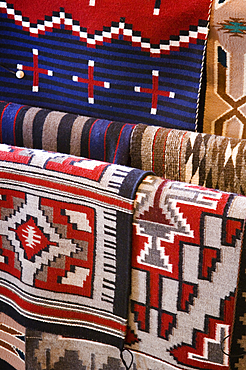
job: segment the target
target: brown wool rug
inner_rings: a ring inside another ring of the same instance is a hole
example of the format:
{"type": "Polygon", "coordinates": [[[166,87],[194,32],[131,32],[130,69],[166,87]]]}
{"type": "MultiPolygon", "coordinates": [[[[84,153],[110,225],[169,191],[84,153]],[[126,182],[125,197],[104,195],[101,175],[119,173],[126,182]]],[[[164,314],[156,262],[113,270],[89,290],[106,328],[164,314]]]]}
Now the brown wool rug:
{"type": "Polygon", "coordinates": [[[131,140],[130,153],[132,166],[141,169],[154,171],[158,176],[173,180],[182,181],[193,184],[235,193],[246,195],[246,140],[226,137],[201,133],[196,133],[188,131],[163,128],[155,126],[148,126],[143,124],[139,124],[134,128],[131,140]]]}

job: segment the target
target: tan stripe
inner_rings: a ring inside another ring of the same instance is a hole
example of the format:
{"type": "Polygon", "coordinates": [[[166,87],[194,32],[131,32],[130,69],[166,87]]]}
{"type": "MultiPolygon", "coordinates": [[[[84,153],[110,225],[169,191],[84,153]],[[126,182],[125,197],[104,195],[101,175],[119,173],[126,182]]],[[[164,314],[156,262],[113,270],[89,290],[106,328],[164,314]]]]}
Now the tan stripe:
{"type": "Polygon", "coordinates": [[[149,170],[153,170],[152,163],[152,154],[153,142],[155,137],[156,131],[160,128],[157,126],[148,126],[144,132],[143,134],[141,146],[142,169],[147,171],[149,170]]]}
{"type": "Polygon", "coordinates": [[[187,147],[189,139],[191,134],[195,134],[193,132],[185,131],[181,142],[180,153],[180,166],[179,177],[179,181],[183,182],[187,182],[186,179],[186,169],[187,151],[187,147]]]}
{"type": "Polygon", "coordinates": [[[179,180],[180,157],[180,152],[181,142],[185,131],[181,130],[177,130],[173,129],[169,134],[167,138],[165,150],[165,178],[177,181],[179,180]]]}
{"type": "Polygon", "coordinates": [[[76,118],[73,124],[71,132],[70,147],[70,154],[77,156],[80,156],[81,154],[81,139],[82,133],[84,126],[85,122],[90,118],[88,117],[80,116],[76,118]]]}
{"type": "Polygon", "coordinates": [[[24,117],[23,124],[23,133],[22,131],[23,137],[23,146],[29,148],[33,148],[33,122],[37,113],[41,110],[43,110],[41,108],[37,108],[33,107],[33,108],[28,109],[24,117]]]}
{"type": "Polygon", "coordinates": [[[194,144],[196,140],[198,134],[193,132],[186,132],[186,134],[183,139],[180,156],[180,170],[181,168],[180,175],[180,181],[183,181],[189,183],[195,183],[193,182],[192,182],[193,164],[194,154],[193,152],[194,144]],[[191,154],[188,159],[189,152],[188,154],[188,143],[190,144],[189,145],[192,149],[192,154],[191,154]]]}
{"type": "Polygon", "coordinates": [[[131,165],[132,167],[142,169],[141,150],[141,143],[142,141],[143,133],[148,126],[140,123],[135,126],[132,132],[130,142],[130,153],[131,165]]]}
{"type": "Polygon", "coordinates": [[[19,334],[25,335],[26,328],[18,323],[9,316],[1,312],[0,315],[0,320],[1,324],[9,327],[18,332],[19,332],[19,334]]]}
{"type": "Polygon", "coordinates": [[[21,370],[25,370],[25,364],[24,360],[23,360],[19,358],[18,357],[7,350],[3,348],[0,347],[0,358],[5,361],[16,369],[21,370]]]}
{"type": "Polygon", "coordinates": [[[170,129],[168,128],[160,128],[156,134],[155,140],[153,144],[153,146],[152,153],[153,151],[152,157],[153,165],[153,169],[156,175],[161,177],[165,177],[165,168],[164,164],[165,158],[164,154],[166,142],[169,132],[170,134],[170,129]]]}
{"type": "Polygon", "coordinates": [[[14,353],[15,353],[13,346],[20,349],[21,351],[25,352],[25,342],[17,338],[16,337],[5,332],[0,332],[0,346],[5,348],[14,353]]]}
{"type": "Polygon", "coordinates": [[[43,126],[42,139],[42,147],[44,150],[53,151],[57,152],[57,137],[59,125],[61,120],[67,113],[58,112],[56,111],[52,111],[47,115],[43,126]]]}

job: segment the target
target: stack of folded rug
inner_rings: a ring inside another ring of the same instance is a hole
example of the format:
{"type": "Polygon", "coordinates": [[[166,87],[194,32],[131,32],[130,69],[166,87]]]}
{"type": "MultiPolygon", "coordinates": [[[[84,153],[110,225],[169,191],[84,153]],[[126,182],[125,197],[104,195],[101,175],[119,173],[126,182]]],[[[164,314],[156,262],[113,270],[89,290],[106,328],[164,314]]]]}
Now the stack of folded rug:
{"type": "MultiPolygon", "coordinates": [[[[138,169],[58,153],[15,147],[2,144],[0,149],[1,167],[1,229],[0,291],[1,311],[26,328],[26,356],[25,363],[27,369],[90,369],[165,369],[229,369],[229,357],[230,345],[235,354],[240,356],[244,350],[242,345],[246,330],[243,320],[245,249],[244,227],[246,215],[246,197],[185,183],[167,180],[138,169]]],[[[239,357],[235,357],[232,368],[236,368],[239,357]]]]}

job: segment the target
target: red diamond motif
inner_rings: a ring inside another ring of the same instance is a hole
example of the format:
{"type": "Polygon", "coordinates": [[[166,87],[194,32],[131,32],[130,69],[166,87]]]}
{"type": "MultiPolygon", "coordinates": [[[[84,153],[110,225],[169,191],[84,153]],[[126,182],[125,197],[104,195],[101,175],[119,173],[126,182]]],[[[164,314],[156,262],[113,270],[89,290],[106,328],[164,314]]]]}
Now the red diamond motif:
{"type": "Polygon", "coordinates": [[[30,219],[26,222],[18,226],[16,231],[15,229],[15,231],[26,253],[27,257],[29,260],[36,254],[40,251],[44,249],[49,245],[56,245],[56,243],[52,242],[51,243],[39,228],[32,217],[30,217],[30,219]]]}

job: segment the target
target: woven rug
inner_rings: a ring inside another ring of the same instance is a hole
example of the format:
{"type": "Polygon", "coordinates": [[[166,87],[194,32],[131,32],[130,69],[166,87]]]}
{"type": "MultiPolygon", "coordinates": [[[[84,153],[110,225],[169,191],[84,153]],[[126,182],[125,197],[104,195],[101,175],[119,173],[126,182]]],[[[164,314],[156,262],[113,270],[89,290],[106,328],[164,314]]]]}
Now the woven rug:
{"type": "Polygon", "coordinates": [[[246,238],[244,234],[244,248],[242,248],[241,254],[239,274],[238,284],[237,297],[235,311],[235,317],[232,335],[231,346],[231,351],[233,355],[230,359],[231,368],[233,369],[244,370],[246,367],[246,314],[245,310],[246,292],[246,278],[245,274],[246,266],[246,238]]]}
{"type": "Polygon", "coordinates": [[[125,338],[130,280],[131,240],[133,205],[136,187],[146,175],[144,171],[87,159],[37,150],[31,150],[1,144],[0,149],[1,184],[0,257],[0,309],[24,326],[72,336],[95,340],[121,347],[125,338]]]}
{"type": "MultiPolygon", "coordinates": [[[[186,369],[229,370],[229,357],[221,351],[229,354],[231,341],[232,326],[234,315],[234,307],[244,222],[246,214],[246,198],[236,195],[178,182],[166,180],[153,176],[148,176],[140,185],[137,191],[133,224],[132,289],[129,305],[129,326],[126,341],[133,358],[133,363],[129,353],[124,353],[126,365],[132,370],[180,370],[186,369]]],[[[111,346],[37,331],[27,330],[26,370],[38,369],[47,370],[64,370],[68,368],[74,370],[125,370],[117,349],[111,346]]]]}
{"type": "Polygon", "coordinates": [[[195,130],[197,121],[197,113],[202,67],[208,29],[208,23],[211,0],[157,0],[145,1],[144,6],[137,0],[104,1],[96,0],[84,0],[79,3],[74,0],[47,1],[33,0],[30,7],[30,2],[13,0],[0,2],[1,39],[0,78],[0,100],[10,101],[88,116],[93,116],[104,119],[135,123],[139,122],[195,130]]]}
{"type": "Polygon", "coordinates": [[[0,315],[0,368],[3,370],[25,370],[25,340],[26,328],[22,326],[15,321],[9,316],[1,312],[0,315]]]}
{"type": "Polygon", "coordinates": [[[6,144],[29,148],[42,149],[56,152],[65,153],[108,162],[124,165],[129,164],[129,152],[130,138],[134,125],[132,124],[109,121],[100,119],[92,118],[56,111],[12,103],[4,102],[0,102],[0,142],[6,144]]]}
{"type": "Polygon", "coordinates": [[[175,181],[163,180],[154,176],[148,176],[138,188],[134,218],[132,269],[132,287],[129,322],[130,326],[129,342],[132,342],[131,348],[157,359],[162,362],[162,369],[188,369],[229,370],[229,357],[221,351],[229,354],[231,332],[240,256],[244,222],[246,214],[246,198],[244,197],[175,181]]]}
{"type": "Polygon", "coordinates": [[[238,138],[246,138],[246,110],[245,106],[246,100],[245,86],[246,82],[245,77],[246,30],[246,5],[245,1],[237,0],[214,0],[212,10],[207,48],[207,89],[206,95],[203,132],[220,135],[238,138]]]}
{"type": "Polygon", "coordinates": [[[42,369],[43,370],[125,370],[126,368],[132,370],[176,370],[181,368],[166,363],[147,355],[131,349],[133,357],[133,362],[131,366],[131,357],[129,353],[124,355],[127,368],[123,363],[119,355],[119,351],[114,347],[107,345],[103,345],[99,343],[82,340],[77,340],[43,332],[34,331],[34,332],[29,331],[30,337],[27,338],[26,370],[42,369]]]}
{"type": "Polygon", "coordinates": [[[223,137],[218,135],[212,135],[181,130],[169,129],[139,124],[134,129],[131,139],[131,166],[141,169],[154,171],[156,175],[172,180],[176,180],[221,190],[246,195],[246,140],[223,137]]]}

